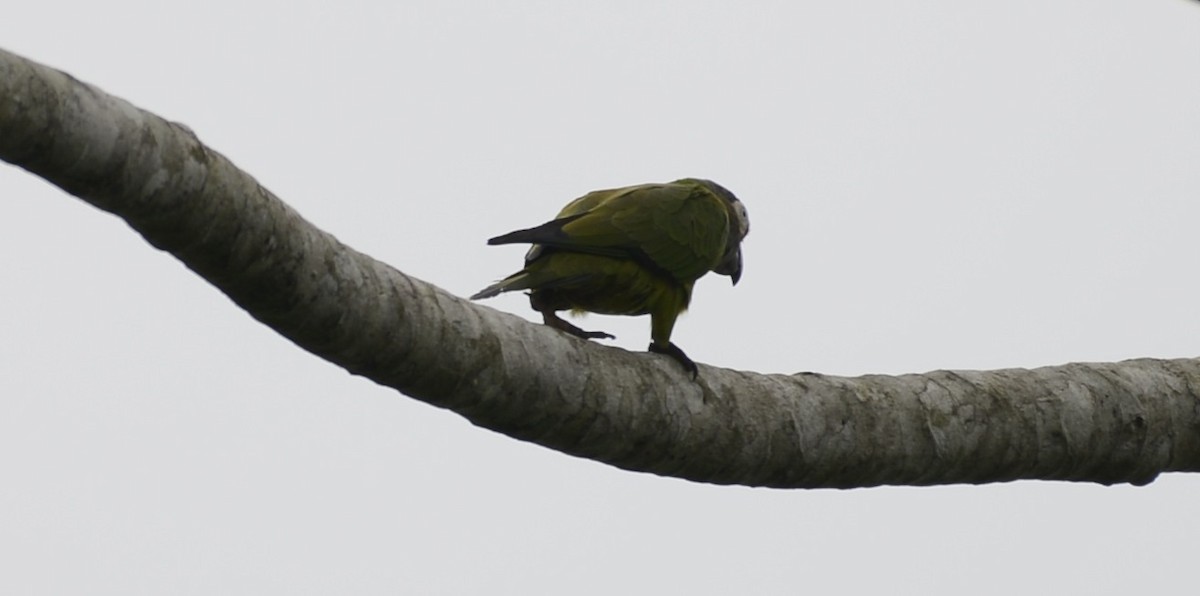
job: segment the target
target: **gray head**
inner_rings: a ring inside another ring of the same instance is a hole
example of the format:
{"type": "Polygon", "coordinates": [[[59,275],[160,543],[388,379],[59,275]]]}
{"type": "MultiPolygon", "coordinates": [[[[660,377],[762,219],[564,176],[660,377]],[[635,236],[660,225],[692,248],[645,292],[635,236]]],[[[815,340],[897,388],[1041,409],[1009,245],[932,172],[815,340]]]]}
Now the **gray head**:
{"type": "Polygon", "coordinates": [[[750,229],[747,210],[744,205],[733,193],[716,183],[708,180],[700,180],[709,190],[726,201],[730,224],[730,229],[727,237],[726,250],[719,264],[712,270],[716,273],[729,276],[735,286],[741,277],[742,269],[742,253],[740,247],[741,242],[748,234],[750,229]]]}

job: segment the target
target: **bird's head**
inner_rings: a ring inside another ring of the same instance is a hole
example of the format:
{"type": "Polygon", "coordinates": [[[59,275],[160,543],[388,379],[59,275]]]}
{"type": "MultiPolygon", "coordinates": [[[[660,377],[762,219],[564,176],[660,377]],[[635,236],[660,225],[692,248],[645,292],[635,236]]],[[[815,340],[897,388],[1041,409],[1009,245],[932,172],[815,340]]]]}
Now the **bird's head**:
{"type": "Polygon", "coordinates": [[[733,285],[737,284],[741,276],[743,265],[740,245],[742,241],[748,234],[750,228],[747,211],[744,205],[732,192],[713,182],[705,180],[702,182],[715,194],[725,200],[730,224],[727,236],[726,248],[721,260],[713,270],[717,274],[730,276],[733,285]]]}

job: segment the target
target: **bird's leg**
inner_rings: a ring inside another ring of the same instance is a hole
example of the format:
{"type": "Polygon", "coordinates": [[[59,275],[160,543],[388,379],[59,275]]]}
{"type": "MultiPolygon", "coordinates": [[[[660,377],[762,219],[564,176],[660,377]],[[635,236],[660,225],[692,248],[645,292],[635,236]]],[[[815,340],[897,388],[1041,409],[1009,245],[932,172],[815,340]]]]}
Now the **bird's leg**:
{"type": "Polygon", "coordinates": [[[679,362],[691,376],[695,380],[698,376],[698,367],[678,346],[668,341],[665,347],[653,342],[648,348],[650,352],[664,354],[669,356],[679,362]]]}
{"type": "Polygon", "coordinates": [[[544,324],[580,338],[589,339],[615,339],[615,336],[604,332],[596,331],[586,331],[572,324],[561,318],[552,310],[542,310],[544,324]]]}
{"type": "Polygon", "coordinates": [[[680,363],[694,380],[698,375],[698,366],[679,347],[669,341],[678,314],[682,309],[671,308],[665,312],[651,312],[651,328],[652,342],[648,348],[650,352],[668,355],[680,363]]]}
{"type": "Polygon", "coordinates": [[[584,339],[615,339],[615,336],[604,332],[584,330],[558,317],[556,313],[556,308],[565,308],[555,296],[552,290],[535,290],[528,294],[531,307],[542,314],[545,325],[584,339]]]}

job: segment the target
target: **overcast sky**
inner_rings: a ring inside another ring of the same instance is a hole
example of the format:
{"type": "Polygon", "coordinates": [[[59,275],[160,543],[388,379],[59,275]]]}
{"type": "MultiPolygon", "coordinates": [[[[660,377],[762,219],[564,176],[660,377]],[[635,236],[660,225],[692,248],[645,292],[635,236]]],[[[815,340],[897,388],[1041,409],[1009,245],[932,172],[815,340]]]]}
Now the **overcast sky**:
{"type": "MultiPolygon", "coordinates": [[[[705,277],[673,338],[698,362],[766,372],[891,373],[1052,365],[1066,362],[1200,356],[1196,223],[1200,217],[1200,3],[1181,0],[956,0],[825,2],[484,2],[41,2],[13,3],[0,19],[0,47],[53,66],[192,129],[312,221],[362,251],[464,297],[521,266],[522,247],[486,247],[485,238],[547,220],[567,201],[592,189],[693,176],[715,179],[743,198],[753,222],[741,284],[705,277]]],[[[995,486],[802,491],[717,487],[622,471],[504,437],[357,377],[295,348],[122,223],[20,170],[0,165],[0,510],[0,594],[410,594],[1179,593],[1195,589],[1200,477],[1168,474],[1144,489],[1025,481],[995,486]]],[[[590,317],[585,326],[614,332],[619,346],[643,351],[649,335],[647,318],[590,317]]],[[[534,319],[522,295],[492,299],[487,305],[534,319]]]]}

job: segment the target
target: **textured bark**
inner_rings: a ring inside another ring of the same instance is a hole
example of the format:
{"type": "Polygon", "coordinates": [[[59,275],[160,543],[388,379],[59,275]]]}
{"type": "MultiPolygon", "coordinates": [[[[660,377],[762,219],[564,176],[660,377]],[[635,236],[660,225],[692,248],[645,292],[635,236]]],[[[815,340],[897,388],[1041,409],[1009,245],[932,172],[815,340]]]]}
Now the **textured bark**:
{"type": "Polygon", "coordinates": [[[1143,484],[1165,471],[1200,470],[1200,360],[1139,360],[1105,364],[1076,364],[1030,370],[940,371],[921,375],[837,377],[816,374],[766,375],[702,366],[699,382],[690,381],[675,362],[663,356],[630,352],[580,340],[467,301],[356,252],[309,223],[221,155],[203,145],[188,128],[162,119],[57,71],[0,51],[0,157],[127,221],[154,246],[169,252],[259,320],[310,352],[407,395],[455,411],[476,424],[569,453],[630,469],[714,483],[795,487],[843,487],[997,482],[1024,478],[1143,484]]]}

